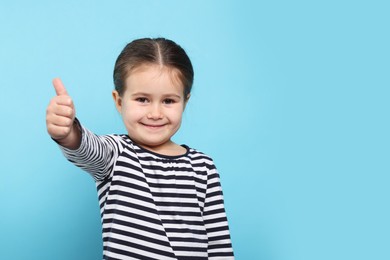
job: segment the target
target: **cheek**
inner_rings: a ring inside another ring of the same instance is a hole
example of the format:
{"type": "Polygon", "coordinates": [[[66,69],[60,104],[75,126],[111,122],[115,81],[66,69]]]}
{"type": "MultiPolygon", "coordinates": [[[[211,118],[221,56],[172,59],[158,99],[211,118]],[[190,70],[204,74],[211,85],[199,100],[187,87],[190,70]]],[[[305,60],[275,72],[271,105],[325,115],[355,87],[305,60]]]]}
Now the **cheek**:
{"type": "Polygon", "coordinates": [[[142,109],[133,106],[127,105],[128,106],[124,106],[122,110],[122,116],[124,120],[131,121],[140,119],[143,115],[144,114],[142,109]]]}
{"type": "Polygon", "coordinates": [[[138,110],[132,110],[128,112],[127,117],[132,120],[135,121],[141,119],[144,115],[145,114],[138,110]]]}
{"type": "Polygon", "coordinates": [[[182,111],[172,111],[170,114],[170,116],[171,120],[178,123],[181,122],[182,116],[182,111]]]}

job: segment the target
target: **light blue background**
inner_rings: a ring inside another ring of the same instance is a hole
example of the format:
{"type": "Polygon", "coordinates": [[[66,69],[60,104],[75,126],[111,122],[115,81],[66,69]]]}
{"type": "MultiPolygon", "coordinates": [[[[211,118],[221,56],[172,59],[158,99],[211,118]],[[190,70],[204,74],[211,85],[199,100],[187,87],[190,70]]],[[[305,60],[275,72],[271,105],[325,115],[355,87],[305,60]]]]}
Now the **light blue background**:
{"type": "Polygon", "coordinates": [[[1,115],[0,242],[0,259],[69,259],[92,260],[101,259],[101,236],[99,210],[94,182],[89,176],[66,161],[47,134],[45,126],[45,109],[54,93],[50,79],[60,76],[74,99],[79,119],[89,128],[99,134],[125,132],[111,98],[113,65],[117,56],[126,43],[136,38],[162,36],[173,39],[186,49],[195,67],[195,82],[192,97],[185,113],[182,128],[175,139],[207,153],[213,157],[221,174],[236,260],[301,260],[390,259],[390,177],[389,100],[390,96],[389,1],[129,1],[26,1],[1,1],[0,8],[0,111],[1,115]]]}

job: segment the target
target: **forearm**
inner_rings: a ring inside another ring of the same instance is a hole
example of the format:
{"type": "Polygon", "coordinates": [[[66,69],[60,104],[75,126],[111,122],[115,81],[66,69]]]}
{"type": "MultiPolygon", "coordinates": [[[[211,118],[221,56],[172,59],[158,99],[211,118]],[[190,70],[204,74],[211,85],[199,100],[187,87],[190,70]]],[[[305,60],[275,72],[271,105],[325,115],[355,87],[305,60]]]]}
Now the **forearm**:
{"type": "Polygon", "coordinates": [[[71,162],[87,172],[97,181],[103,180],[106,176],[110,174],[112,170],[118,155],[122,149],[116,136],[100,136],[96,135],[87,129],[81,126],[81,125],[76,118],[75,120],[79,126],[80,142],[76,149],[69,148],[59,143],[64,156],[71,162]]]}

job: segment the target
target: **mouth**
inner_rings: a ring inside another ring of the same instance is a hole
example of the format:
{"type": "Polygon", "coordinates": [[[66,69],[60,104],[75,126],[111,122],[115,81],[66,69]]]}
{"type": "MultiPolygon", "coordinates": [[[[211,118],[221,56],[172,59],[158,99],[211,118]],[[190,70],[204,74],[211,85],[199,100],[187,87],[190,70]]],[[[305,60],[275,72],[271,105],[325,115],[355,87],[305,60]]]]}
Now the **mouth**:
{"type": "Polygon", "coordinates": [[[155,125],[153,124],[148,124],[142,123],[140,124],[149,129],[154,129],[152,130],[159,129],[165,126],[164,124],[155,125]]]}

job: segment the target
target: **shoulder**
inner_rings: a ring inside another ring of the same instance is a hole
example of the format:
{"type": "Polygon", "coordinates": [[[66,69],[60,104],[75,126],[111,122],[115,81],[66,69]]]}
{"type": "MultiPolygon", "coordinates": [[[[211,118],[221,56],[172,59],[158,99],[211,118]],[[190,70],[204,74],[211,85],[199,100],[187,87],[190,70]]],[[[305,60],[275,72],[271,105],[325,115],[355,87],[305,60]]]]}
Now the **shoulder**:
{"type": "Polygon", "coordinates": [[[212,158],[207,154],[195,148],[190,147],[186,145],[182,145],[188,150],[188,156],[191,158],[195,158],[204,159],[212,161],[212,158]]]}
{"type": "Polygon", "coordinates": [[[133,150],[133,143],[129,136],[125,134],[107,134],[105,135],[101,135],[101,137],[114,143],[118,146],[122,148],[121,150],[125,149],[125,148],[133,150]]]}
{"type": "Polygon", "coordinates": [[[207,154],[198,150],[194,148],[187,147],[188,151],[188,156],[191,161],[195,164],[204,166],[208,168],[209,169],[214,169],[215,167],[213,159],[207,154]]]}
{"type": "Polygon", "coordinates": [[[131,139],[127,136],[129,135],[123,134],[106,134],[108,135],[104,135],[108,138],[110,138],[117,141],[118,142],[128,145],[132,145],[133,144],[131,139]]]}

